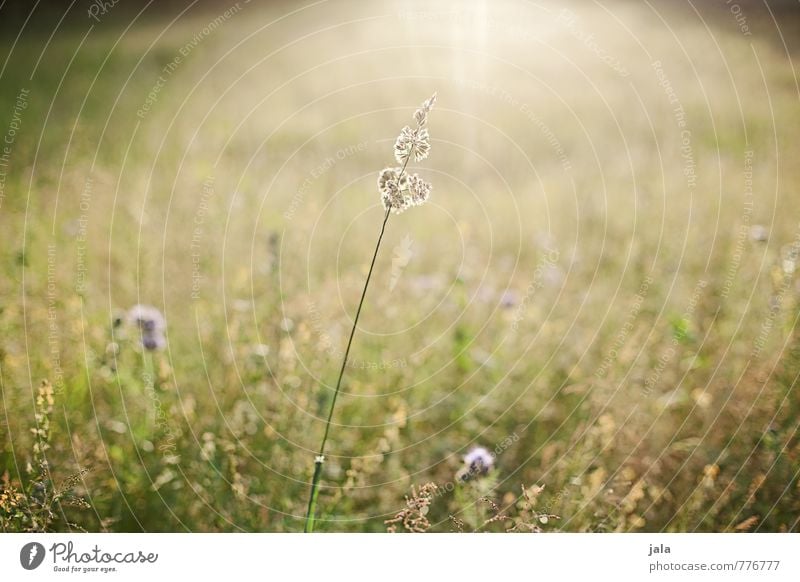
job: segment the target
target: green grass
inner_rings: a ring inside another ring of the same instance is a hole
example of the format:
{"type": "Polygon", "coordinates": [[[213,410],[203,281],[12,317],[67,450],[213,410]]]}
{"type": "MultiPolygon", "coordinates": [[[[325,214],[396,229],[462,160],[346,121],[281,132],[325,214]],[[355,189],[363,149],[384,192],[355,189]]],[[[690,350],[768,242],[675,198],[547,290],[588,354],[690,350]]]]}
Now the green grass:
{"type": "MultiPolygon", "coordinates": [[[[487,494],[508,517],[482,527],[493,532],[532,522],[545,531],[661,531],[797,531],[800,512],[798,414],[800,280],[782,262],[800,231],[800,181],[796,77],[773,23],[753,6],[748,13],[755,35],[744,37],[726,10],[695,13],[666,3],[571,6],[578,18],[571,32],[554,4],[498,3],[488,27],[480,28],[474,10],[341,2],[301,8],[292,4],[246,5],[203,38],[168,76],[149,113],[136,116],[163,70],[220,11],[196,6],[168,27],[179,7],[136,21],[121,3],[90,32],[82,13],[69,17],[47,45],[52,27],[22,34],[0,78],[0,134],[7,131],[21,87],[31,91],[12,150],[0,211],[0,474],[7,473],[4,491],[30,491],[38,478],[33,433],[36,387],[47,377],[56,391],[47,458],[54,487],[87,468],[74,490],[92,509],[70,508],[49,527],[118,531],[302,531],[313,464],[341,358],[382,216],[375,180],[419,100],[438,90],[432,153],[421,170],[435,185],[430,204],[389,220],[335,413],[317,512],[316,531],[380,531],[427,482],[440,486],[425,516],[433,531],[480,527],[496,510],[478,498],[487,494]],[[112,327],[115,316],[139,302],[156,305],[168,318],[168,351],[143,355],[129,329],[112,327]],[[494,473],[485,483],[455,484],[463,453],[474,443],[498,451],[494,473]],[[686,115],[697,182],[688,187],[677,119],[652,63],[658,60],[686,115]],[[576,37],[588,33],[631,74],[623,78],[576,37]],[[739,237],[753,223],[768,227],[768,242],[739,237]],[[397,275],[391,261],[410,239],[411,257],[397,275]],[[747,151],[752,151],[752,197],[744,189],[747,151]]],[[[779,13],[786,42],[796,37],[797,18],[779,13]]],[[[3,33],[0,56],[4,60],[16,34],[3,33]]]]}

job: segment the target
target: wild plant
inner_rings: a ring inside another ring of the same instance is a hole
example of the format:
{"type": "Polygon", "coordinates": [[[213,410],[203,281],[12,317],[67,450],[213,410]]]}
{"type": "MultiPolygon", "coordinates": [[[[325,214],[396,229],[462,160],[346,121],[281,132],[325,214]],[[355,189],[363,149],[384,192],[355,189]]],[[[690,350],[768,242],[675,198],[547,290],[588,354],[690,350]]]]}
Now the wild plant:
{"type": "Polygon", "coordinates": [[[72,492],[88,471],[84,469],[70,476],[61,483],[56,484],[51,474],[47,453],[51,445],[51,421],[54,405],[54,392],[51,384],[44,379],[39,387],[35,401],[35,422],[31,430],[33,436],[32,455],[25,468],[27,481],[25,485],[15,484],[7,473],[3,475],[0,485],[0,532],[42,532],[59,531],[75,529],[85,531],[78,525],[69,521],[65,512],[65,508],[89,509],[89,504],[83,499],[72,492]]]}
{"type": "Polygon", "coordinates": [[[406,170],[411,159],[418,162],[427,158],[431,149],[429,132],[427,126],[429,114],[437,100],[435,93],[414,112],[415,128],[405,125],[394,143],[394,156],[398,166],[384,168],[378,175],[378,189],[385,212],[372,258],[343,357],[328,414],[322,439],[315,462],[308,504],[304,532],[312,532],[314,527],[319,484],[325,459],[325,449],[329,436],[331,423],[353,340],[370,281],[389,217],[393,213],[398,214],[412,207],[424,204],[430,196],[432,186],[415,173],[409,174],[406,170]]]}

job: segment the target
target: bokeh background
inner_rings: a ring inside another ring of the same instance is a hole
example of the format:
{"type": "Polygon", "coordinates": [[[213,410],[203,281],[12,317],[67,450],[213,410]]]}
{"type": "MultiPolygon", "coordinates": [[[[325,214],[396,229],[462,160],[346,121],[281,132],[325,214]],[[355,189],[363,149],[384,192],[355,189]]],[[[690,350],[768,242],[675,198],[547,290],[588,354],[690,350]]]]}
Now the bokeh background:
{"type": "Polygon", "coordinates": [[[795,1],[473,1],[159,2],[73,2],[0,3],[0,436],[0,518],[3,530],[153,531],[301,531],[314,455],[383,212],[376,186],[377,171],[391,163],[394,138],[422,100],[439,92],[430,120],[432,155],[414,169],[434,184],[430,203],[390,218],[337,406],[319,504],[318,531],[385,531],[387,518],[423,507],[430,531],[797,531],[800,512],[799,376],[800,372],[800,205],[798,48],[800,12],[795,1]],[[154,305],[165,317],[164,349],[147,352],[125,314],[136,304],[154,305]],[[464,453],[476,445],[494,453],[494,468],[486,477],[460,482],[464,453]]]}

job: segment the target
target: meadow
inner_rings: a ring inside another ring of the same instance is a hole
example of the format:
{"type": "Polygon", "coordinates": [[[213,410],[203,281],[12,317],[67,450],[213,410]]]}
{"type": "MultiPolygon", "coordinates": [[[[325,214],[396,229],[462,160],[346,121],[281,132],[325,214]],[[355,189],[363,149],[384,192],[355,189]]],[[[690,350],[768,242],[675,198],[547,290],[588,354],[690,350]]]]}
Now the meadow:
{"type": "Polygon", "coordinates": [[[798,531],[800,527],[800,165],[797,59],[800,19],[790,4],[648,2],[274,2],[116,4],[103,13],[57,6],[0,24],[0,530],[5,531],[302,531],[315,454],[383,213],[376,185],[379,170],[391,164],[394,139],[425,97],[439,93],[430,121],[431,157],[414,169],[434,184],[429,203],[389,218],[335,410],[318,503],[316,531],[568,531],[798,531]],[[146,349],[130,314],[135,305],[154,306],[167,322],[153,349],[146,349]],[[477,445],[491,453],[491,471],[466,480],[464,456],[477,445]]]}

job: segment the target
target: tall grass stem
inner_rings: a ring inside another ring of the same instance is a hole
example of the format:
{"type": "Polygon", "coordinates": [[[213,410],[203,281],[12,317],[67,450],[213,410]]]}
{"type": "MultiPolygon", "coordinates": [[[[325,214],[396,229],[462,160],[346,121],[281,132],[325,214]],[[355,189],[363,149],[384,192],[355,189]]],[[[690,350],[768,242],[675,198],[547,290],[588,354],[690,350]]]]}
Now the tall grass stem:
{"type": "MultiPolygon", "coordinates": [[[[331,403],[321,444],[316,458],[305,522],[304,532],[309,533],[313,532],[319,487],[324,459],[324,453],[329,434],[336,401],[340,390],[342,380],[346,367],[353,339],[356,329],[376,260],[390,214],[391,209],[387,208],[385,213],[380,232],[358,306],[354,319],[331,403]]],[[[402,169],[400,175],[405,171],[406,163],[402,169]]]]}

